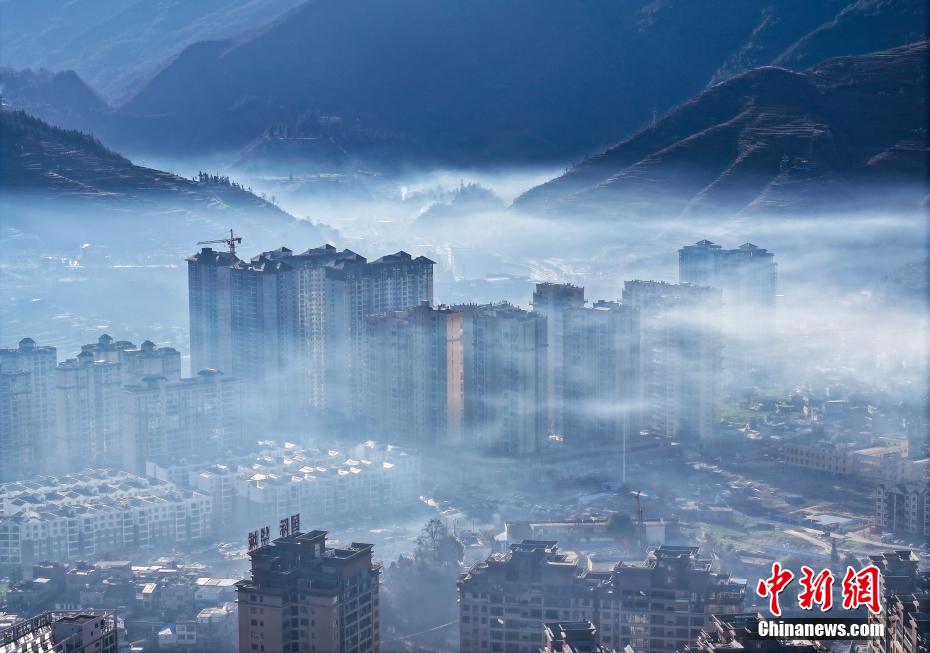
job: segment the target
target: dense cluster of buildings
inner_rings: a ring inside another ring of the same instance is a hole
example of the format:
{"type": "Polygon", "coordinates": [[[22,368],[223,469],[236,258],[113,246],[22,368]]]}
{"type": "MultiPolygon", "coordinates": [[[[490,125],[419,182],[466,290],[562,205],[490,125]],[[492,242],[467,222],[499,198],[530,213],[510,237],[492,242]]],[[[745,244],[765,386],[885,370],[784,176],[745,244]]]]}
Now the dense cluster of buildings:
{"type": "Polygon", "coordinates": [[[393,445],[382,445],[369,441],[347,449],[320,450],[289,443],[279,444],[273,441],[260,441],[254,451],[213,463],[162,465],[149,464],[147,472],[152,477],[167,480],[177,485],[209,496],[212,500],[212,520],[215,533],[241,532],[258,524],[277,523],[279,516],[300,513],[309,523],[322,524],[334,523],[338,518],[366,517],[388,514],[417,504],[420,493],[420,458],[418,454],[393,445]]]}
{"type": "Polygon", "coordinates": [[[913,551],[899,550],[869,556],[869,562],[879,568],[882,599],[880,614],[869,614],[870,622],[884,624],[884,636],[880,638],[870,638],[867,643],[867,653],[921,653],[930,650],[930,571],[919,569],[919,560],[913,551]]]}
{"type": "MultiPolygon", "coordinates": [[[[743,610],[745,582],[719,572],[714,559],[703,559],[695,547],[658,547],[641,563],[622,563],[602,572],[582,563],[578,555],[559,552],[555,542],[527,540],[470,568],[459,581],[461,650],[540,653],[637,653],[641,652],[718,653],[747,650],[762,653],[826,653],[831,649],[821,641],[790,636],[760,636],[759,620],[772,618],[743,610]]],[[[930,649],[930,572],[920,570],[918,555],[907,549],[869,556],[868,562],[879,568],[880,611],[866,616],[852,611],[844,616],[860,616],[874,626],[880,623],[882,635],[863,638],[850,649],[848,641],[841,649],[882,653],[922,653],[930,649]]]]}
{"type": "Polygon", "coordinates": [[[70,476],[42,477],[0,485],[0,569],[16,567],[44,560],[67,561],[94,558],[101,554],[137,548],[148,545],[175,545],[203,540],[212,534],[212,499],[205,494],[176,486],[168,482],[107,469],[98,469],[70,476]]]}
{"type": "Polygon", "coordinates": [[[774,403],[768,416],[754,424],[760,435],[766,439],[769,454],[786,464],[786,472],[814,473],[842,479],[853,479],[871,494],[875,500],[874,523],[878,531],[897,534],[916,542],[924,541],[930,530],[930,502],[927,498],[930,487],[930,452],[928,448],[926,421],[917,414],[918,409],[909,406],[874,404],[839,386],[829,387],[823,397],[795,395],[774,403]]]}
{"type": "Polygon", "coordinates": [[[77,357],[58,363],[56,348],[39,346],[30,338],[22,339],[17,348],[0,350],[0,482],[22,479],[41,473],[73,473],[90,466],[118,467],[141,474],[147,461],[166,461],[222,453],[242,446],[242,384],[214,369],[201,371],[192,378],[181,378],[180,352],[170,347],[158,347],[148,340],[138,347],[127,341],[116,341],[105,333],[95,343],[84,345],[77,357]]]}
{"type": "Polygon", "coordinates": [[[627,281],[621,301],[586,302],[583,289],[569,284],[538,283],[531,312],[509,304],[434,306],[432,260],[400,252],[371,261],[353,252],[327,245],[298,254],[284,247],[246,259],[206,247],[188,259],[192,368],[218,369],[235,378],[250,378],[246,414],[286,422],[321,414],[370,429],[374,435],[421,447],[443,444],[521,455],[536,453],[549,439],[581,446],[615,446],[644,431],[697,446],[711,436],[718,419],[723,348],[721,316],[724,295],[733,312],[763,303],[773,311],[754,315],[755,322],[774,320],[775,270],[772,254],[750,244],[728,251],[706,241],[681,250],[681,284],[627,281]],[[708,261],[698,265],[695,247],[708,261]]]}
{"type": "Polygon", "coordinates": [[[117,653],[121,650],[119,646],[118,623],[116,612],[111,610],[93,612],[85,611],[45,612],[0,631],[0,653],[103,653],[117,653]]]}
{"type": "Polygon", "coordinates": [[[205,248],[188,259],[192,369],[217,368],[238,377],[249,378],[266,391],[255,397],[256,406],[272,416],[287,408],[331,410],[350,414],[361,400],[363,335],[367,316],[415,306],[433,299],[433,261],[400,252],[370,262],[353,252],[327,245],[298,254],[284,247],[258,255],[248,262],[232,254],[205,248]]]}
{"type": "MultiPolygon", "coordinates": [[[[120,637],[126,645],[135,641],[137,649],[180,652],[209,651],[213,653],[235,653],[238,649],[238,615],[236,603],[236,579],[211,576],[202,564],[183,564],[171,559],[161,559],[142,565],[123,560],[105,560],[94,563],[46,563],[33,565],[30,579],[15,583],[6,595],[6,608],[13,614],[58,614],[65,610],[75,614],[100,614],[117,606],[120,637]]],[[[28,626],[31,620],[17,622],[22,626],[28,626]]]]}
{"type": "MultiPolygon", "coordinates": [[[[711,437],[718,418],[724,346],[720,315],[758,305],[774,306],[774,263],[770,252],[748,245],[732,251],[704,242],[681,249],[681,284],[634,280],[625,284],[622,301],[586,301],[583,288],[565,284],[538,283],[531,312],[508,304],[434,306],[432,260],[400,252],[373,260],[327,245],[298,254],[284,247],[244,260],[232,253],[205,248],[188,259],[192,378],[182,378],[180,352],[147,341],[138,346],[103,335],[73,358],[58,362],[56,350],[24,337],[17,348],[0,350],[0,483],[39,473],[70,473],[87,466],[114,466],[142,474],[148,462],[204,459],[238,450],[248,430],[277,426],[300,428],[308,415],[324,415],[352,428],[367,428],[374,436],[420,447],[443,444],[521,455],[536,453],[550,439],[583,446],[613,446],[645,431],[696,446],[711,437]]],[[[753,323],[769,329],[770,313],[754,314],[753,323]]]]}
{"type": "MultiPolygon", "coordinates": [[[[250,547],[251,572],[244,580],[208,576],[202,564],[184,565],[166,558],[142,566],[123,561],[35,564],[29,580],[16,583],[6,595],[5,609],[38,617],[14,620],[14,625],[0,631],[0,651],[125,651],[132,640],[132,651],[215,652],[288,651],[376,653],[381,650],[380,565],[374,558],[373,545],[353,542],[342,548],[329,547],[325,530],[300,531],[299,527],[250,547]],[[70,641],[73,646],[58,650],[50,642],[70,641]],[[119,616],[105,609],[119,604],[119,616]]],[[[644,561],[594,564],[585,554],[561,551],[556,541],[527,539],[468,567],[458,578],[460,650],[464,653],[718,653],[747,650],[763,653],[826,653],[831,650],[815,639],[759,635],[760,614],[744,611],[746,582],[721,571],[718,558],[702,556],[699,547],[666,545],[651,549],[644,561]]],[[[878,567],[879,613],[854,612],[873,625],[883,625],[882,635],[862,640],[854,650],[870,653],[924,653],[930,645],[930,572],[920,569],[918,555],[907,549],[869,556],[868,563],[878,567]]]]}
{"type": "Polygon", "coordinates": [[[741,613],[730,615],[714,616],[709,627],[700,632],[695,642],[680,650],[680,653],[727,653],[733,651],[754,651],[758,653],[830,653],[831,648],[816,640],[790,637],[762,639],[758,637],[758,622],[766,617],[757,613],[741,613]]]}
{"type": "Polygon", "coordinates": [[[182,546],[248,530],[262,524],[276,524],[281,515],[303,514],[305,519],[322,525],[341,519],[383,515],[417,506],[420,490],[420,459],[416,454],[397,447],[366,442],[346,450],[318,450],[263,440],[256,451],[216,463],[157,465],[149,462],[146,477],[111,469],[91,469],[79,474],[42,477],[0,484],[0,571],[44,560],[85,560],[153,545],[182,546]]]}
{"type": "Polygon", "coordinates": [[[695,639],[701,629],[709,626],[712,615],[730,614],[742,611],[745,583],[721,573],[715,560],[702,558],[697,547],[664,546],[655,549],[645,561],[632,563],[623,562],[603,571],[590,568],[578,554],[560,552],[555,541],[526,540],[511,546],[508,553],[495,554],[471,567],[459,580],[461,652],[466,653],[497,652],[534,653],[546,644],[543,622],[577,622],[588,620],[598,628],[601,644],[618,651],[629,645],[637,651],[658,653],[677,650],[695,639]]]}

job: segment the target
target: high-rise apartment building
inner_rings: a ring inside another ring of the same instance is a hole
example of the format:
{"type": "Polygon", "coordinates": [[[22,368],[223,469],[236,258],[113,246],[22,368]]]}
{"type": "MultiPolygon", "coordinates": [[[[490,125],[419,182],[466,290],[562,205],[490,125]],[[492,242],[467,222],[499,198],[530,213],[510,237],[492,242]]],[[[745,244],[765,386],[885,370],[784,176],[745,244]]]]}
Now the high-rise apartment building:
{"type": "Polygon", "coordinates": [[[147,459],[166,460],[238,445],[241,439],[240,384],[216,371],[206,371],[190,379],[181,379],[180,352],[170,347],[158,347],[146,340],[139,348],[129,341],[116,341],[105,333],[95,343],[84,345],[76,358],[62,362],[57,368],[57,470],[76,471],[92,466],[113,467],[143,473],[147,459]]]}
{"type": "Polygon", "coordinates": [[[332,294],[326,279],[336,261],[365,261],[351,250],[339,251],[329,244],[297,254],[285,247],[259,254],[249,262],[239,261],[233,266],[228,294],[231,307],[232,375],[253,379],[258,387],[252,398],[251,411],[273,416],[283,407],[295,407],[321,409],[328,405],[328,395],[336,354],[334,345],[339,333],[334,317],[332,294]]]}
{"type": "Polygon", "coordinates": [[[0,483],[25,478],[32,474],[36,463],[36,453],[32,446],[33,420],[33,398],[32,385],[29,372],[21,371],[9,371],[0,365],[0,483]]]}
{"type": "Polygon", "coordinates": [[[462,442],[464,417],[462,313],[443,307],[433,308],[425,304],[412,308],[367,317],[366,349],[363,354],[367,369],[365,395],[365,404],[370,425],[376,436],[420,447],[442,443],[455,445],[462,442]]]}
{"type": "Polygon", "coordinates": [[[624,286],[623,304],[639,311],[641,336],[641,368],[642,426],[654,434],[679,440],[686,445],[698,448],[711,439],[719,414],[722,344],[719,326],[720,292],[712,288],[652,281],[627,281],[624,286]]]}
{"type": "Polygon", "coordinates": [[[22,338],[16,349],[0,349],[0,373],[7,376],[0,388],[0,449],[7,448],[11,456],[6,462],[0,462],[0,468],[7,467],[12,476],[5,476],[0,470],[0,479],[13,479],[18,474],[36,473],[55,450],[56,432],[56,412],[57,408],[55,384],[57,353],[54,347],[38,346],[33,338],[22,338]],[[24,405],[28,396],[28,407],[24,405]]]}
{"type": "Polygon", "coordinates": [[[570,284],[539,283],[533,295],[534,312],[544,316],[547,324],[547,401],[550,432],[562,436],[567,443],[584,446],[619,443],[639,430],[640,376],[640,328],[638,311],[614,302],[600,300],[590,308],[585,308],[584,289],[570,284]]]}
{"type": "Polygon", "coordinates": [[[205,246],[200,252],[188,258],[188,281],[191,359],[191,369],[195,371],[206,369],[232,370],[233,359],[232,314],[230,286],[232,267],[239,262],[238,256],[230,252],[215,251],[205,246]]]}
{"type": "Polygon", "coordinates": [[[679,282],[720,289],[723,301],[722,324],[727,337],[726,360],[729,368],[738,376],[755,369],[759,361],[765,357],[774,341],[777,279],[777,265],[774,260],[774,254],[751,243],[746,243],[735,249],[725,249],[707,239],[679,249],[679,282]]]}
{"type": "Polygon", "coordinates": [[[146,340],[138,347],[130,341],[116,341],[106,333],[99,337],[97,342],[81,346],[82,352],[90,352],[96,361],[120,364],[122,384],[128,384],[137,382],[146,376],[161,376],[173,381],[181,378],[181,362],[180,353],[172,347],[157,347],[152,341],[146,340]]]}
{"type": "Polygon", "coordinates": [[[532,454],[537,452],[547,434],[546,387],[546,319],[541,315],[528,312],[508,304],[454,306],[452,310],[462,313],[464,422],[465,444],[512,455],[532,454]]]}
{"type": "Polygon", "coordinates": [[[697,547],[665,545],[655,550],[642,562],[620,562],[599,587],[597,621],[602,641],[615,649],[630,645],[638,653],[660,653],[682,649],[697,638],[702,629],[711,628],[713,616],[742,613],[746,586],[745,580],[735,580],[719,570],[719,560],[702,557],[697,547]]]}
{"type": "Polygon", "coordinates": [[[414,257],[403,251],[368,262],[362,257],[335,261],[327,272],[327,308],[330,313],[331,330],[328,345],[335,355],[328,370],[329,384],[334,391],[330,405],[346,416],[357,419],[365,414],[364,395],[366,370],[366,316],[414,307],[424,304],[431,305],[433,301],[433,261],[423,256],[414,257]]]}
{"type": "Polygon", "coordinates": [[[579,308],[566,311],[563,317],[562,354],[560,394],[556,397],[562,418],[561,434],[567,443],[584,446],[620,444],[639,432],[640,389],[640,327],[638,311],[615,302],[597,301],[592,308],[579,308]]]}
{"type": "Polygon", "coordinates": [[[679,250],[679,282],[718,288],[724,292],[725,300],[762,304],[774,307],[777,277],[777,265],[774,261],[774,253],[748,242],[735,249],[725,249],[707,239],[692,245],[685,246],[679,250]]]}
{"type": "Polygon", "coordinates": [[[63,471],[77,471],[90,466],[108,466],[131,468],[131,451],[121,429],[121,406],[123,379],[121,365],[118,361],[96,360],[93,352],[85,349],[75,358],[64,361],[57,368],[57,399],[58,427],[57,468],[63,471]]]}
{"type": "Polygon", "coordinates": [[[586,581],[580,558],[576,554],[560,552],[556,542],[526,540],[512,545],[506,554],[493,554],[485,561],[476,563],[459,579],[460,633],[460,653],[538,653],[545,644],[544,622],[576,622],[596,619],[596,583],[586,581]]]}
{"type": "Polygon", "coordinates": [[[245,413],[255,425],[280,417],[284,408],[296,406],[301,398],[300,371],[299,367],[298,314],[301,306],[297,289],[300,283],[298,267],[293,264],[297,258],[286,247],[257,255],[249,262],[239,261],[232,266],[230,279],[231,329],[233,356],[229,374],[252,380],[253,390],[244,397],[246,404],[245,413]]]}
{"type": "Polygon", "coordinates": [[[584,288],[569,284],[547,283],[536,284],[532,300],[533,311],[545,316],[547,325],[547,345],[546,360],[548,385],[546,399],[549,423],[548,428],[550,433],[561,434],[564,427],[563,413],[564,381],[565,377],[563,344],[565,337],[565,319],[569,311],[576,309],[583,309],[585,303],[584,288]]]}
{"type": "Polygon", "coordinates": [[[194,377],[171,381],[161,376],[146,376],[139,383],[126,386],[120,394],[122,419],[121,424],[123,446],[126,455],[125,468],[145,474],[146,463],[169,464],[203,459],[211,455],[230,454],[243,446],[243,383],[216,370],[203,370],[194,377]]]}
{"type": "Polygon", "coordinates": [[[273,397],[286,406],[334,412],[354,418],[361,416],[364,387],[366,316],[432,303],[433,282],[432,261],[400,252],[370,262],[350,250],[339,251],[329,244],[297,254],[286,248],[262,253],[249,262],[206,248],[188,259],[192,363],[193,371],[209,367],[231,372],[234,376],[254,379],[262,385],[256,400],[273,397]]]}
{"type": "Polygon", "coordinates": [[[237,583],[240,651],[244,653],[377,653],[380,649],[379,590],[380,565],[372,559],[372,544],[353,543],[346,548],[327,547],[325,530],[289,533],[251,551],[251,579],[237,583]]]}

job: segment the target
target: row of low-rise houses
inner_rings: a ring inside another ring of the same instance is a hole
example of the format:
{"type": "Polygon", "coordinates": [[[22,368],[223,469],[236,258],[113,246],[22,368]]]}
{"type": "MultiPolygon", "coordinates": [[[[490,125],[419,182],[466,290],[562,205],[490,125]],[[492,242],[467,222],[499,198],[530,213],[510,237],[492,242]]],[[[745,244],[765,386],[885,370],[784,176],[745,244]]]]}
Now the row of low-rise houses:
{"type": "Polygon", "coordinates": [[[93,559],[104,555],[152,545],[182,545],[229,533],[235,529],[277,525],[280,518],[298,513],[315,523],[331,523],[338,518],[372,516],[417,505],[419,494],[420,457],[401,448],[369,442],[344,450],[318,450],[263,440],[257,451],[219,464],[159,466],[150,463],[147,477],[109,469],[91,469],[79,474],[43,477],[0,485],[0,567],[29,564],[35,561],[93,559]]]}
{"type": "Polygon", "coordinates": [[[207,495],[166,482],[108,469],[98,469],[68,476],[42,477],[0,485],[0,567],[13,567],[43,560],[74,560],[98,557],[103,554],[151,545],[187,543],[205,538],[211,533],[212,499],[207,495]]]}
{"type": "Polygon", "coordinates": [[[785,463],[808,470],[859,478],[876,484],[883,483],[888,484],[905,483],[927,479],[930,474],[930,457],[910,457],[906,439],[870,446],[858,446],[854,443],[799,440],[779,442],[778,449],[785,463]]]}
{"type": "Polygon", "coordinates": [[[94,343],[85,345],[75,358],[58,363],[56,348],[37,345],[31,338],[23,338],[17,348],[0,350],[0,482],[26,478],[39,473],[69,473],[91,466],[114,466],[141,473],[147,460],[163,461],[235,450],[243,444],[241,383],[216,370],[203,370],[191,378],[181,378],[180,352],[147,341],[138,346],[103,335],[94,343]]]}
{"type": "Polygon", "coordinates": [[[149,473],[210,496],[213,502],[213,523],[218,533],[266,524],[277,525],[277,519],[300,512],[305,522],[319,524],[331,523],[339,517],[368,516],[410,507],[418,501],[420,490],[420,459],[417,453],[398,447],[369,441],[346,449],[316,449],[289,443],[280,444],[273,441],[260,441],[256,451],[215,464],[165,466],[149,465],[149,473]]]}

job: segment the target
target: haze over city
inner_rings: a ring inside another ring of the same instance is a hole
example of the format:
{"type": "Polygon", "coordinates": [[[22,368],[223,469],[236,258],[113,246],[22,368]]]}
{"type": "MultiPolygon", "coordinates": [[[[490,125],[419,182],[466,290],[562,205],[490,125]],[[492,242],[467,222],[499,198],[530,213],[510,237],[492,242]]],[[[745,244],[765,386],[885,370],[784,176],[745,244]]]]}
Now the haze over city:
{"type": "Polygon", "coordinates": [[[930,651],[930,389],[928,385],[928,207],[927,6],[919,0],[650,0],[534,1],[318,0],[0,0],[0,651],[232,653],[711,653],[727,650],[865,653],[930,651]]]}

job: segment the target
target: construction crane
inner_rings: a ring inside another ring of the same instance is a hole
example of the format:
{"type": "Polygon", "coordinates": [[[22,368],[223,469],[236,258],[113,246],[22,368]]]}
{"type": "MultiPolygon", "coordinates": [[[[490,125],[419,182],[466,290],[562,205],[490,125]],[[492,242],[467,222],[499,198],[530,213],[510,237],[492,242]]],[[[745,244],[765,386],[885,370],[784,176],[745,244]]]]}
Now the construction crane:
{"type": "Polygon", "coordinates": [[[242,236],[235,236],[233,229],[230,229],[228,238],[215,240],[199,241],[196,245],[215,244],[223,243],[227,245],[229,254],[236,256],[236,245],[242,243],[242,236]]]}

